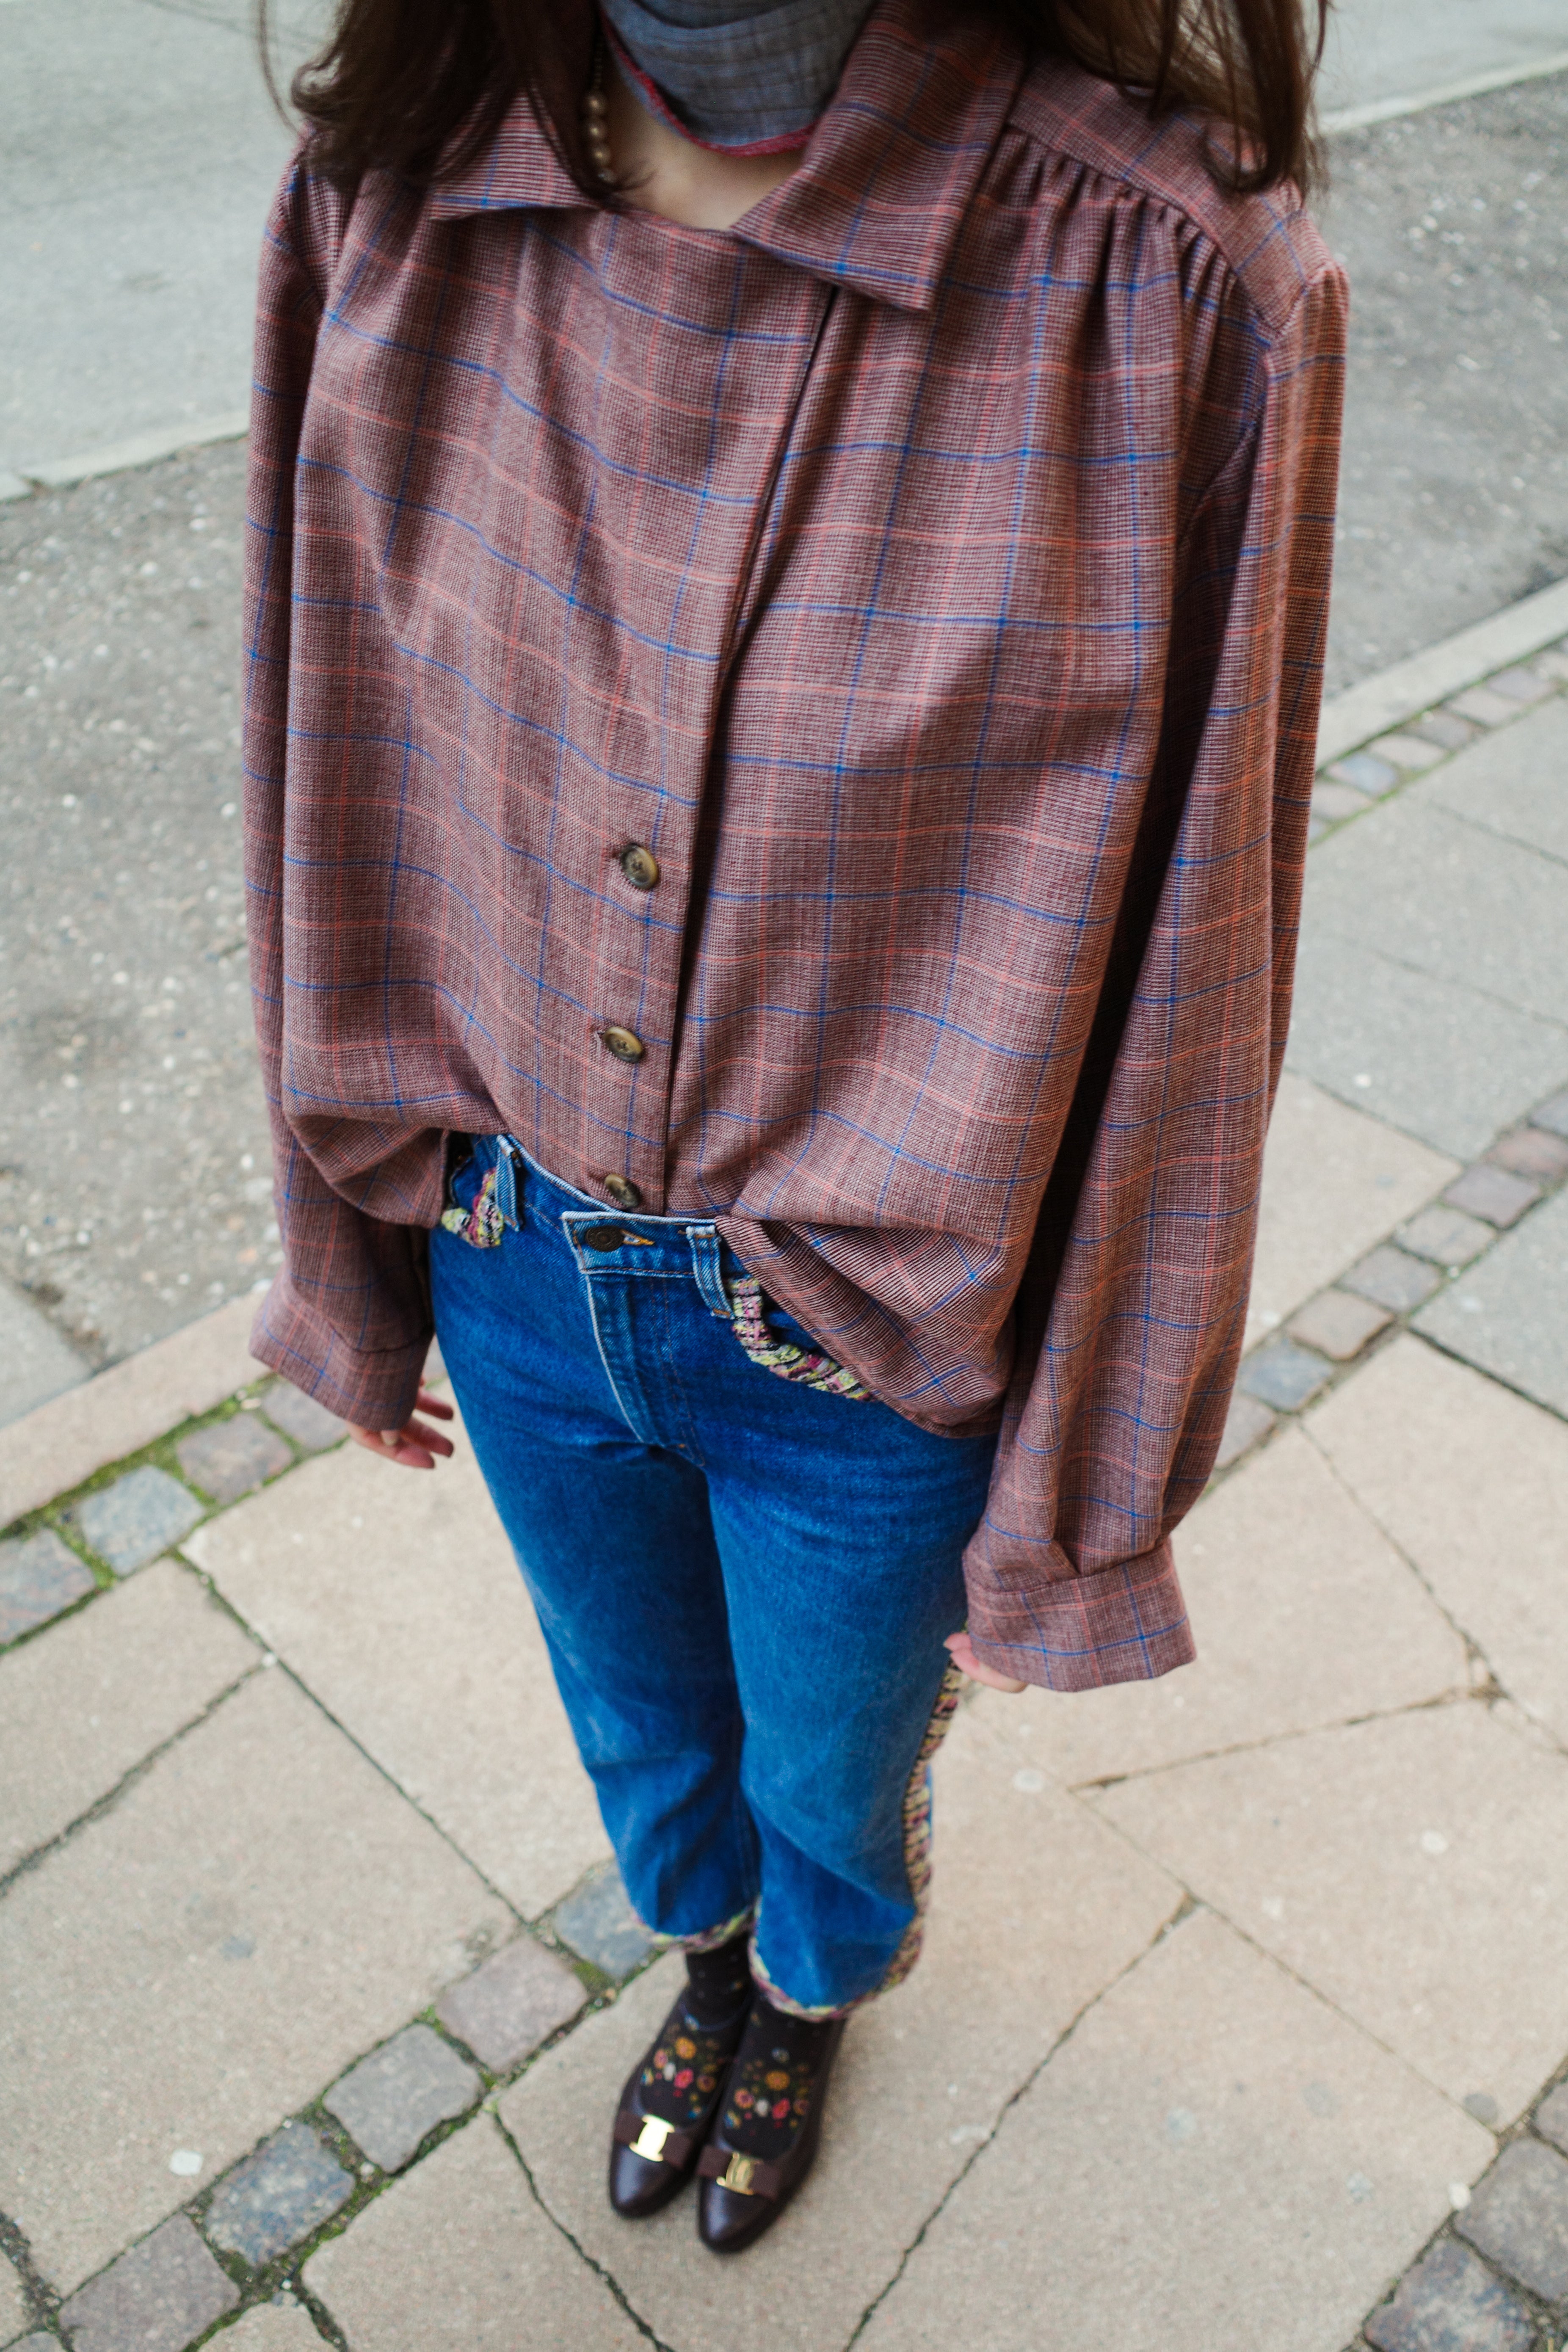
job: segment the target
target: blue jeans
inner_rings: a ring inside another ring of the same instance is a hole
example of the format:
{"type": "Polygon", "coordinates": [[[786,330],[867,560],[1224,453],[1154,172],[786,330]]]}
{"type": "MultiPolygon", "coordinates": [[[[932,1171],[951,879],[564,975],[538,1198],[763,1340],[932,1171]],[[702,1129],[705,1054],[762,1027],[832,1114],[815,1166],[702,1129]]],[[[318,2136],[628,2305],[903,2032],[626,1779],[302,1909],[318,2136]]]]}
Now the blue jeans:
{"type": "MultiPolygon", "coordinates": [[[[432,1235],[430,1262],[437,1336],[469,1437],[539,1612],[560,1689],[634,1908],[659,1934],[699,1942],[751,1919],[759,1976],[793,2010],[841,2011],[904,1972],[918,1947],[931,1750],[953,1701],[942,1640],[965,1622],[961,1554],[983,1510],[995,1440],[932,1436],[880,1404],[776,1376],[742,1346],[731,1305],[741,1270],[708,1222],[613,1212],[543,1173],[506,1139],[478,1139],[451,1191],[468,1227],[432,1235]]],[[[809,1335],[770,1305],[773,1336],[811,1349],[809,1335]]]]}

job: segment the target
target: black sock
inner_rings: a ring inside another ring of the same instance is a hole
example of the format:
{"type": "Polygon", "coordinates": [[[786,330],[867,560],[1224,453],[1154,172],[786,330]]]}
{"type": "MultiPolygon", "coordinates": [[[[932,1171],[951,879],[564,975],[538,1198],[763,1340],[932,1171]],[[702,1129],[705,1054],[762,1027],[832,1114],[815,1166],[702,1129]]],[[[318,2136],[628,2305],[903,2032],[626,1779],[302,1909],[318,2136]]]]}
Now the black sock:
{"type": "Polygon", "coordinates": [[[749,1998],[753,1989],[748,1957],[749,1933],[744,1929],[720,1946],[703,1951],[687,1951],[688,1982],[686,2004],[691,2017],[700,2025],[715,2027],[728,2022],[749,1998]]]}
{"type": "Polygon", "coordinates": [[[774,2162],[786,2154],[808,2116],[817,2085],[821,2057],[838,2021],[801,2019],[777,2009],[759,1995],[754,2002],[731,2074],[721,2116],[725,2141],[742,2153],[774,2162]]]}

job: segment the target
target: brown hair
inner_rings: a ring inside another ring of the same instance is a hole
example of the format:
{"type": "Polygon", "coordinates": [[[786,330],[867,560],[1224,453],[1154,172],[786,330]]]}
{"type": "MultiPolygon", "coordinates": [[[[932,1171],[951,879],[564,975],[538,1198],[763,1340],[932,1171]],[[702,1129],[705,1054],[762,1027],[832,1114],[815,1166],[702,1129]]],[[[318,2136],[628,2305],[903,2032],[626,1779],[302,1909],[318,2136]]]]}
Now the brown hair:
{"type": "MultiPolygon", "coordinates": [[[[315,168],[351,184],[364,170],[384,166],[419,183],[462,171],[489,142],[516,95],[526,89],[566,170],[596,202],[604,194],[583,153],[576,100],[589,72],[596,12],[583,0],[341,0],[330,41],[293,78],[289,96],[311,130],[315,168]]],[[[1062,55],[1136,94],[1156,117],[1187,105],[1211,115],[1221,128],[1211,155],[1217,176],[1237,189],[1255,191],[1289,181],[1305,192],[1318,176],[1311,95],[1330,0],[984,0],[1031,47],[1062,55]]],[[[267,0],[258,0],[265,57],[267,0]]]]}

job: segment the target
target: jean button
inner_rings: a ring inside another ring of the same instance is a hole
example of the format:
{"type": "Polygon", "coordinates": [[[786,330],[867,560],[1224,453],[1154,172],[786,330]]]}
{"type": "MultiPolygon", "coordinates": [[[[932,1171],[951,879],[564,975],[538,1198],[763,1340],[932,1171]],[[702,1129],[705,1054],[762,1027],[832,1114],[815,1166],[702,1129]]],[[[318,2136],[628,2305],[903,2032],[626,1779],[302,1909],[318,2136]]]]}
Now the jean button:
{"type": "Polygon", "coordinates": [[[579,1240],[584,1246],[595,1252],[612,1252],[621,1247],[625,1237],[619,1228],[614,1225],[603,1224],[583,1229],[579,1234],[579,1240]]]}

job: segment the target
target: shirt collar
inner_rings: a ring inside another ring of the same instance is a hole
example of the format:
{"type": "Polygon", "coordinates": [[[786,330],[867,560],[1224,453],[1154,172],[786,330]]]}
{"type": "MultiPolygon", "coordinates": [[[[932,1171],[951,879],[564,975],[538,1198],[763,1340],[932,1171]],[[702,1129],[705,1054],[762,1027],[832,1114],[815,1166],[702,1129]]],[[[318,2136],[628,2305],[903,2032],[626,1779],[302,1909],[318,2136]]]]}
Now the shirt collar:
{"type": "MultiPolygon", "coordinates": [[[[814,132],[799,169],[736,225],[736,238],[830,281],[844,284],[900,308],[920,312],[931,307],[952,240],[1007,116],[1025,68],[1022,51],[983,10],[963,8],[963,0],[880,0],[850,55],[834,100],[814,132]]],[[[558,161],[525,98],[519,98],[489,147],[461,176],[435,189],[430,206],[437,218],[455,218],[503,209],[582,207],[586,200],[558,161]]]]}

